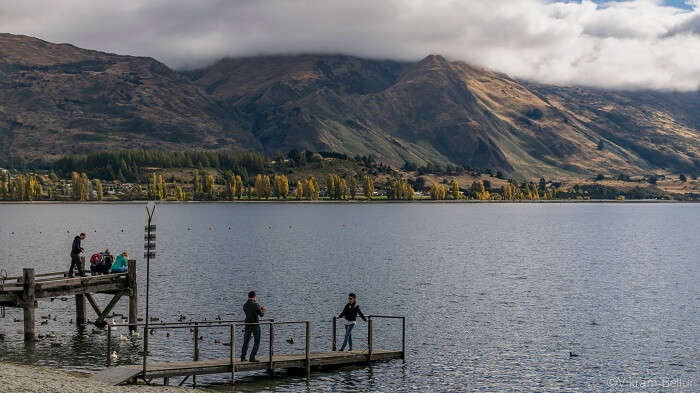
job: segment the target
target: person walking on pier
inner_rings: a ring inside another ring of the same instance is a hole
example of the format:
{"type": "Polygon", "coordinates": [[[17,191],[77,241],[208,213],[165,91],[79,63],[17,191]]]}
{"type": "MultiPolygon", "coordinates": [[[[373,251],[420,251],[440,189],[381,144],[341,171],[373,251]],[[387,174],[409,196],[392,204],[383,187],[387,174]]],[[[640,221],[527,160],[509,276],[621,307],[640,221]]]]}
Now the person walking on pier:
{"type": "Polygon", "coordinates": [[[348,302],[340,314],[335,319],[345,318],[345,336],[340,351],[343,351],[347,345],[351,352],[353,345],[352,340],[352,329],[354,328],[358,313],[364,322],[368,321],[360,309],[360,308],[357,302],[355,293],[350,293],[348,296],[348,302]]]}
{"type": "Polygon", "coordinates": [[[73,241],[70,255],[71,257],[71,263],[70,268],[68,274],[69,277],[74,277],[73,272],[74,267],[77,267],[78,272],[80,276],[85,276],[79,255],[84,251],[81,245],[81,241],[85,239],[87,234],[81,233],[80,235],[75,237],[73,241]]]}
{"type": "Polygon", "coordinates": [[[255,291],[250,291],[248,294],[248,299],[243,308],[246,316],[245,319],[245,323],[251,325],[245,325],[243,346],[242,347],[240,360],[245,361],[247,351],[251,335],[254,336],[254,343],[249,357],[250,362],[257,362],[255,357],[259,348],[261,333],[259,322],[259,317],[262,317],[266,311],[266,308],[259,305],[256,300],[256,295],[255,291]]]}

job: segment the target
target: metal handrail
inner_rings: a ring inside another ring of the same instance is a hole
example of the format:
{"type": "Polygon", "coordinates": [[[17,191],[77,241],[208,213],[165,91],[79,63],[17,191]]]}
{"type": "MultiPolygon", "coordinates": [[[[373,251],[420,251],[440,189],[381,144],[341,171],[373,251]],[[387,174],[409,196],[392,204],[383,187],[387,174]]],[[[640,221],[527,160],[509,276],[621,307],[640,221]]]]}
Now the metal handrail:
{"type": "Polygon", "coordinates": [[[270,325],[270,335],[268,367],[268,372],[272,374],[274,367],[273,357],[274,355],[274,325],[305,324],[306,337],[305,338],[305,366],[307,377],[310,375],[311,362],[310,353],[310,340],[311,336],[310,321],[283,321],[277,322],[273,320],[268,322],[246,323],[248,322],[236,323],[230,324],[230,334],[231,340],[230,359],[232,386],[235,381],[235,365],[236,351],[235,347],[236,337],[235,328],[238,326],[265,325],[270,325]]]}
{"type": "MultiPolygon", "coordinates": [[[[156,329],[184,329],[189,328],[194,329],[194,337],[193,360],[198,362],[199,358],[199,328],[209,328],[229,326],[231,339],[230,346],[230,355],[232,384],[235,379],[235,374],[236,336],[235,331],[237,326],[264,325],[270,325],[269,363],[268,370],[271,374],[274,367],[273,357],[274,355],[274,325],[306,324],[305,363],[307,375],[310,375],[310,366],[311,362],[310,353],[311,336],[310,321],[282,321],[276,322],[273,318],[255,323],[251,323],[239,320],[228,320],[198,321],[159,323],[149,324],[149,328],[156,329]]],[[[108,324],[107,329],[107,367],[111,367],[111,344],[112,328],[119,327],[146,326],[142,323],[140,324],[108,324]]],[[[194,377],[192,382],[196,383],[194,377]]],[[[149,334],[149,332],[144,332],[144,334],[149,334]]]]}
{"type": "MultiPolygon", "coordinates": [[[[379,319],[400,319],[402,322],[402,348],[401,352],[402,356],[402,359],[405,359],[405,323],[406,317],[402,316],[374,315],[367,315],[368,331],[368,361],[371,360],[374,339],[373,334],[373,325],[372,318],[379,319]]],[[[332,318],[332,351],[337,351],[337,319],[335,315],[332,318]]]]}
{"type": "MultiPolygon", "coordinates": [[[[270,319],[254,323],[237,320],[223,320],[176,322],[165,322],[149,324],[153,329],[177,329],[194,328],[194,352],[193,356],[195,361],[199,361],[199,328],[209,328],[229,326],[230,332],[230,360],[232,385],[235,381],[236,363],[236,328],[240,326],[255,326],[266,325],[270,326],[269,347],[268,372],[272,373],[274,368],[274,325],[304,324],[306,336],[305,343],[305,367],[308,378],[310,374],[311,364],[311,332],[310,321],[277,321],[270,319]]],[[[373,343],[373,319],[400,319],[402,323],[402,340],[401,359],[405,359],[406,327],[405,322],[407,317],[399,316],[375,315],[367,315],[368,327],[368,362],[372,361],[373,343]]],[[[108,325],[107,352],[107,367],[111,366],[111,332],[113,327],[145,326],[145,324],[115,324],[108,325]]],[[[335,315],[332,320],[333,324],[333,351],[336,351],[336,320],[335,315]]],[[[146,378],[145,371],[141,378],[146,378]]]]}
{"type": "MultiPolygon", "coordinates": [[[[200,327],[204,328],[223,327],[228,326],[233,323],[245,322],[242,320],[215,320],[211,321],[198,321],[176,322],[171,322],[149,323],[149,327],[160,330],[177,329],[196,328],[195,335],[195,357],[198,357],[198,328],[200,327]]],[[[107,324],[107,367],[111,367],[111,343],[112,329],[120,327],[142,327],[147,325],[145,323],[127,324],[107,324]]]]}
{"type": "Polygon", "coordinates": [[[372,336],[371,332],[372,328],[372,318],[381,319],[400,319],[402,322],[402,341],[401,358],[405,361],[405,354],[406,332],[406,316],[399,316],[377,315],[368,315],[368,328],[370,332],[368,334],[370,338],[369,344],[370,350],[370,356],[371,358],[372,336]]]}
{"type": "MultiPolygon", "coordinates": [[[[206,324],[210,324],[227,325],[231,323],[243,323],[243,320],[210,320],[205,321],[198,321],[176,322],[149,322],[149,327],[153,326],[161,328],[178,328],[180,325],[184,328],[196,325],[202,326],[206,324]]],[[[134,324],[124,323],[118,324],[112,324],[109,326],[116,327],[126,327],[135,326],[139,327],[147,325],[144,323],[138,323],[134,324]]],[[[267,319],[266,321],[272,321],[272,319],[267,319]]]]}

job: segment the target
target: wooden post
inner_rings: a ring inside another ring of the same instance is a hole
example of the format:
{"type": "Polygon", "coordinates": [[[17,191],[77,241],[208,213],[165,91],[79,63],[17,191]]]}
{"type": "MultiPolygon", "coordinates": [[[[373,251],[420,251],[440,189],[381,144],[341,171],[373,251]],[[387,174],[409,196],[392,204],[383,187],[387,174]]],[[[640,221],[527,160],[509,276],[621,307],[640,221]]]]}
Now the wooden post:
{"type": "MultiPolygon", "coordinates": [[[[129,331],[137,331],[138,309],[138,296],[136,276],[136,260],[128,260],[128,271],[127,276],[129,291],[128,289],[129,301],[129,311],[128,309],[129,317],[129,331]]],[[[148,331],[143,333],[147,335],[148,331]]]]}
{"type": "Polygon", "coordinates": [[[232,368],[231,372],[232,384],[233,386],[235,379],[235,364],[234,366],[235,359],[235,355],[236,325],[232,323],[230,332],[231,338],[231,362],[232,368]]]}
{"type": "Polygon", "coordinates": [[[405,359],[405,347],[406,335],[405,331],[406,327],[406,321],[404,316],[402,319],[402,348],[401,357],[404,361],[405,359]]]}
{"type": "Polygon", "coordinates": [[[31,342],[35,341],[35,309],[36,305],[35,292],[35,283],[34,278],[35,274],[34,269],[26,268],[23,271],[23,299],[24,321],[24,342],[31,342]]]}
{"type": "Polygon", "coordinates": [[[306,375],[308,379],[310,376],[311,363],[310,356],[310,349],[311,345],[310,341],[311,335],[310,321],[305,321],[306,332],[305,359],[305,363],[306,375]]]}
{"type": "MultiPolygon", "coordinates": [[[[199,325],[195,324],[194,331],[194,351],[193,360],[198,362],[199,358],[199,343],[198,345],[199,337],[199,331],[198,326],[199,325]]],[[[192,375],[193,381],[193,387],[196,387],[196,375],[192,375]]]]}
{"type": "Polygon", "coordinates": [[[274,345],[274,319],[270,321],[269,328],[269,361],[268,372],[271,377],[273,374],[273,367],[274,345]]]}
{"type": "Polygon", "coordinates": [[[108,325],[107,338],[107,367],[111,367],[111,325],[108,325]]]}
{"type": "MultiPolygon", "coordinates": [[[[76,325],[83,325],[87,323],[86,314],[86,305],[85,296],[82,294],[75,294],[76,316],[76,325]]],[[[80,259],[81,271],[85,272],[85,257],[81,256],[80,259]]]]}
{"type": "Polygon", "coordinates": [[[368,320],[368,362],[372,363],[371,362],[373,346],[373,321],[371,317],[369,317],[368,320]]]}
{"type": "Polygon", "coordinates": [[[337,349],[337,345],[336,347],[337,341],[336,337],[337,327],[337,320],[335,314],[332,319],[332,351],[336,351],[337,349]]]}

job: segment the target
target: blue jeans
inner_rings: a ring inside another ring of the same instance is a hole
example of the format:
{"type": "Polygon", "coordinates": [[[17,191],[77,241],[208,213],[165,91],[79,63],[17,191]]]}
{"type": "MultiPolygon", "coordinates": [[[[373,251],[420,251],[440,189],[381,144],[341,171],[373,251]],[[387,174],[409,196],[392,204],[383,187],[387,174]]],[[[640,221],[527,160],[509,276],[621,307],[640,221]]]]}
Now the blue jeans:
{"type": "Polygon", "coordinates": [[[349,350],[352,350],[352,329],[354,328],[355,324],[346,324],[345,327],[345,335],[343,343],[341,347],[340,351],[343,351],[347,345],[349,346],[349,350]]]}
{"type": "Polygon", "coordinates": [[[245,358],[251,337],[252,335],[254,339],[254,343],[250,355],[250,359],[254,360],[259,348],[261,335],[261,329],[259,325],[246,325],[244,331],[244,340],[241,352],[241,358],[242,362],[245,358]]]}

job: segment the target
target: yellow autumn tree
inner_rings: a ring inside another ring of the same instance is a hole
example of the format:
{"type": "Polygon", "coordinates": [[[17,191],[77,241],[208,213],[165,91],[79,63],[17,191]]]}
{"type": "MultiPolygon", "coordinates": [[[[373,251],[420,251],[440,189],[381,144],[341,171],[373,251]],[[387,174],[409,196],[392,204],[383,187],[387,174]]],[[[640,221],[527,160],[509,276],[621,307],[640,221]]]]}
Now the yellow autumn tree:
{"type": "Polygon", "coordinates": [[[371,176],[367,175],[365,175],[363,181],[363,189],[365,197],[369,200],[371,200],[373,195],[374,195],[374,185],[371,176]]]}
{"type": "Polygon", "coordinates": [[[296,184],[295,193],[295,198],[298,200],[300,200],[304,198],[304,189],[303,182],[300,180],[298,180],[296,184]]]}

